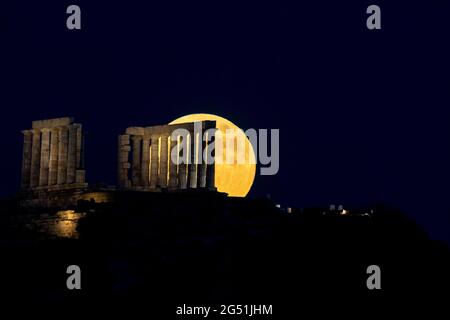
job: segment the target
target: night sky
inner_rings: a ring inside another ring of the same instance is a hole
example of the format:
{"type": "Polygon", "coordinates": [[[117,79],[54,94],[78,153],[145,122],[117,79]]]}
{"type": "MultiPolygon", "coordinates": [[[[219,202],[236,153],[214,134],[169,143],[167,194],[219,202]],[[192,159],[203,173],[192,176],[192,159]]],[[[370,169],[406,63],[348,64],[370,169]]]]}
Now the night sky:
{"type": "Polygon", "coordinates": [[[257,177],[250,195],[261,196],[268,194],[281,206],[304,207],[334,203],[350,206],[386,203],[401,209],[424,227],[433,238],[450,241],[450,109],[450,57],[449,34],[450,2],[442,0],[414,1],[313,1],[234,3],[227,1],[159,1],[2,1],[0,8],[0,49],[1,167],[3,171],[0,196],[9,196],[19,189],[22,146],[21,130],[30,128],[32,120],[69,116],[82,123],[87,131],[87,181],[116,184],[117,135],[127,127],[165,124],[182,115],[200,112],[217,114],[231,120],[242,128],[280,128],[280,170],[277,176],[257,177]],[[69,31],[66,27],[66,7],[71,4],[80,5],[82,12],[82,31],[69,31]],[[366,28],[366,7],[377,3],[382,9],[382,30],[370,31],[366,28]]]}

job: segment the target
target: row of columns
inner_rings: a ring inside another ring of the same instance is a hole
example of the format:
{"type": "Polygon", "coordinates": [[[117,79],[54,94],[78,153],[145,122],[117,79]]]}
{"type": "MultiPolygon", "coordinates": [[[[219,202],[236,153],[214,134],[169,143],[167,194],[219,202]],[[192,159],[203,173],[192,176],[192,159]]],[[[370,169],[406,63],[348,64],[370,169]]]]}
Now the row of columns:
{"type": "Polygon", "coordinates": [[[21,185],[23,189],[39,187],[52,186],[80,183],[85,183],[85,173],[83,159],[84,142],[81,124],[69,124],[71,125],[49,128],[42,128],[26,130],[22,131],[24,136],[22,171],[22,181],[21,185]]]}
{"type": "Polygon", "coordinates": [[[189,164],[178,164],[171,159],[171,153],[177,146],[178,141],[171,140],[169,133],[161,133],[150,135],[133,135],[127,134],[119,136],[119,187],[126,188],[144,190],[154,190],[160,188],[167,188],[173,190],[177,189],[198,188],[203,188],[214,189],[214,164],[208,165],[203,161],[198,164],[196,160],[203,156],[203,151],[206,146],[205,142],[199,137],[195,138],[194,134],[188,135],[189,143],[189,149],[188,153],[191,158],[189,164]]]}

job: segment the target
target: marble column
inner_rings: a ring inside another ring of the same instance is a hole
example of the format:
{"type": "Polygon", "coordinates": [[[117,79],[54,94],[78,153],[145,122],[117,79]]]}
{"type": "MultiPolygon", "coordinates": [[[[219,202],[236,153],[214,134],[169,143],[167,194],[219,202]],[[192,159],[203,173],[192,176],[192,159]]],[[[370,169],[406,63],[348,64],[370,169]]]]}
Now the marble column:
{"type": "Polygon", "coordinates": [[[211,136],[213,137],[208,137],[209,142],[206,147],[207,149],[207,157],[206,174],[206,188],[211,190],[215,189],[215,158],[214,160],[215,155],[215,151],[209,149],[211,145],[215,140],[215,136],[211,136]]]}
{"type": "Polygon", "coordinates": [[[172,158],[172,154],[176,154],[178,147],[177,140],[172,140],[171,138],[170,142],[169,155],[169,178],[168,187],[172,189],[176,189],[178,187],[177,170],[178,167],[176,162],[177,158],[176,157],[172,158]]]}
{"type": "Polygon", "coordinates": [[[76,149],[76,163],[75,167],[76,169],[80,169],[83,168],[82,163],[82,152],[83,142],[82,125],[80,124],[76,124],[76,149]]]}
{"type": "Polygon", "coordinates": [[[142,137],[140,136],[132,136],[133,145],[132,146],[133,153],[132,162],[132,183],[133,187],[139,187],[141,184],[140,176],[141,174],[141,145],[142,137]]]}
{"type": "Polygon", "coordinates": [[[76,129],[76,155],[75,160],[76,158],[75,169],[75,183],[80,184],[85,183],[84,157],[84,137],[81,124],[74,124],[74,125],[76,129]]]}
{"type": "Polygon", "coordinates": [[[50,129],[44,128],[40,130],[42,131],[41,139],[41,148],[40,167],[39,182],[39,186],[48,186],[49,168],[50,146],[50,129]]]}
{"type": "Polygon", "coordinates": [[[76,169],[76,164],[77,150],[76,146],[77,138],[77,126],[75,125],[70,125],[68,129],[69,130],[68,145],[68,151],[67,170],[67,174],[66,183],[69,184],[75,183],[76,169]]]}
{"type": "Polygon", "coordinates": [[[197,188],[204,188],[206,185],[206,164],[203,158],[203,152],[205,148],[206,144],[203,140],[203,137],[200,136],[197,140],[197,188]]]}
{"type": "Polygon", "coordinates": [[[189,188],[196,188],[197,186],[197,166],[195,162],[196,162],[196,140],[195,133],[191,131],[190,135],[189,146],[189,166],[188,171],[189,169],[188,176],[189,188]]]}
{"type": "Polygon", "coordinates": [[[155,134],[151,136],[151,157],[150,178],[150,187],[151,189],[155,189],[158,182],[158,175],[159,159],[158,155],[159,145],[159,136],[155,134]]]}
{"type": "Polygon", "coordinates": [[[85,169],[85,158],[86,152],[85,148],[86,134],[82,131],[81,148],[81,152],[80,167],[83,169],[85,169]]]}
{"type": "Polygon", "coordinates": [[[67,171],[68,148],[68,126],[59,127],[58,144],[58,161],[57,168],[58,166],[57,181],[57,185],[61,185],[66,183],[67,171]]]}
{"type": "Polygon", "coordinates": [[[168,168],[168,134],[162,134],[160,139],[161,143],[160,150],[160,166],[158,183],[161,188],[167,188],[168,168]]]}
{"type": "Polygon", "coordinates": [[[141,169],[141,182],[144,187],[144,188],[148,188],[150,183],[149,178],[150,153],[150,139],[152,139],[148,136],[144,136],[143,138],[142,147],[142,159],[141,164],[142,162],[141,169]]]}
{"type": "Polygon", "coordinates": [[[22,169],[21,185],[22,189],[25,189],[30,187],[31,165],[32,144],[33,136],[33,131],[31,130],[23,130],[22,132],[24,136],[23,148],[22,169]]]}
{"type": "Polygon", "coordinates": [[[129,170],[131,166],[129,160],[129,154],[131,150],[130,143],[130,135],[119,135],[118,156],[118,174],[119,186],[122,188],[126,188],[130,187],[129,174],[129,170]]]}
{"type": "MultiPolygon", "coordinates": [[[[180,159],[180,164],[178,166],[178,188],[181,189],[186,189],[187,187],[187,165],[185,161],[181,161],[182,159],[186,159],[187,160],[189,156],[189,154],[186,155],[182,154],[184,155],[179,155],[180,159]]],[[[186,135],[179,138],[182,139],[187,139],[186,135]]],[[[179,141],[180,145],[184,145],[184,141],[179,141]]],[[[186,150],[183,151],[186,152],[186,150]]]]}
{"type": "Polygon", "coordinates": [[[35,187],[39,185],[40,166],[41,134],[40,129],[33,129],[32,147],[31,160],[30,186],[31,187],[35,187]]]}
{"type": "Polygon", "coordinates": [[[58,160],[58,136],[59,130],[56,128],[52,128],[50,132],[50,149],[49,170],[49,185],[56,185],[57,183],[57,176],[58,170],[57,172],[58,160]]]}

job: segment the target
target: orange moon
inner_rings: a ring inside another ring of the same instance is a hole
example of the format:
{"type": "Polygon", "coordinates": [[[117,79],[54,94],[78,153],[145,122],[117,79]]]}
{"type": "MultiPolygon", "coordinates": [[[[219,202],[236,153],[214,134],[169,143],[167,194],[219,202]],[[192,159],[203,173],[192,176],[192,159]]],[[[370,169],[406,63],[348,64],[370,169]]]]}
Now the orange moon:
{"type": "MultiPolygon", "coordinates": [[[[254,149],[250,141],[242,130],[230,121],[217,115],[200,113],[187,115],[176,119],[168,124],[176,124],[199,121],[216,121],[216,128],[221,132],[223,149],[223,160],[219,162],[216,158],[215,169],[215,185],[218,191],[227,193],[229,196],[244,197],[248,194],[254,181],[256,170],[256,165],[254,149]],[[240,155],[236,151],[237,141],[244,141],[244,156],[245,162],[239,164],[237,160],[240,155]],[[226,135],[227,129],[232,129],[235,133],[234,142],[233,146],[226,146],[226,135]],[[235,148],[233,153],[235,160],[231,163],[226,163],[225,156],[228,151],[227,147],[235,148]]],[[[221,140],[216,135],[216,144],[221,140]]]]}

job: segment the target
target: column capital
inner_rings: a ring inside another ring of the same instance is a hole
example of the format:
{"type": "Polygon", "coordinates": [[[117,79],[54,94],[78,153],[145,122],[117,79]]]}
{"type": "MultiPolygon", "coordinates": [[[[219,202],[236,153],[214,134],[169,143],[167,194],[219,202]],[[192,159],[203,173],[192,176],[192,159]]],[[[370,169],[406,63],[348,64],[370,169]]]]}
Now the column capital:
{"type": "Polygon", "coordinates": [[[28,130],[24,130],[20,131],[26,136],[27,135],[31,135],[35,132],[31,129],[26,129],[28,130]]]}

